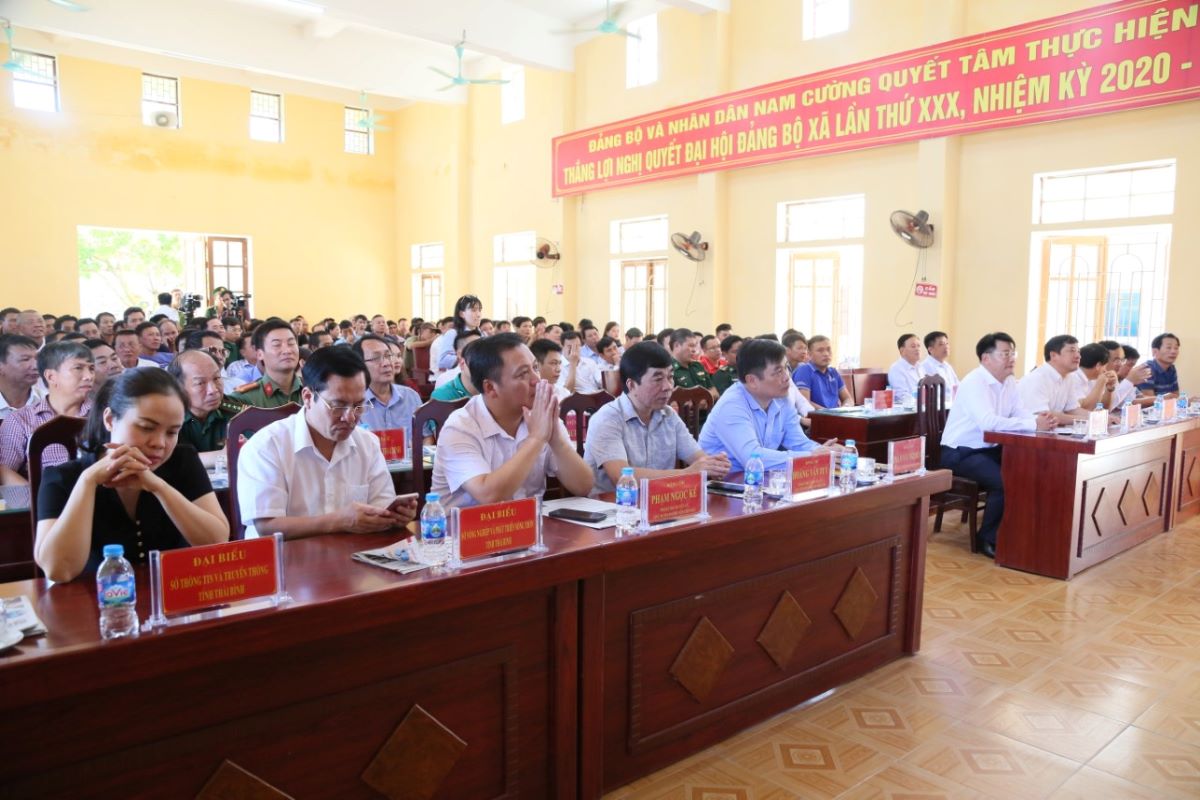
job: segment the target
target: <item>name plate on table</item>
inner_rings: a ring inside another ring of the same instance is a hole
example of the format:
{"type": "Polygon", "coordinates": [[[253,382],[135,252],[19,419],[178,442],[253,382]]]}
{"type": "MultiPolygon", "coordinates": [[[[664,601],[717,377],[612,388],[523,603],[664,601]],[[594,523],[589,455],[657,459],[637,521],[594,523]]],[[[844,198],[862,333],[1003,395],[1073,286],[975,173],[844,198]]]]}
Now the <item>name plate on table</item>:
{"type": "Polygon", "coordinates": [[[458,535],[459,557],[464,560],[487,557],[509,552],[533,548],[540,541],[541,527],[541,516],[539,512],[539,498],[533,497],[523,499],[473,507],[452,509],[458,535]]]}
{"type": "Polygon", "coordinates": [[[1141,405],[1131,404],[1122,408],[1122,427],[1126,430],[1134,430],[1142,426],[1142,409],[1141,405]]]}
{"type": "Polygon", "coordinates": [[[691,517],[707,519],[707,472],[640,480],[641,529],[647,530],[659,525],[691,517]]]}
{"type": "Polygon", "coordinates": [[[173,619],[221,606],[232,605],[254,600],[267,599],[277,606],[289,599],[284,588],[282,561],[282,533],[267,537],[166,551],[150,551],[150,565],[152,613],[146,627],[164,626],[180,621],[173,619]]]}
{"type": "Polygon", "coordinates": [[[890,389],[884,390],[873,390],[872,395],[873,407],[875,411],[892,409],[894,406],[894,391],[890,389]]]}
{"type": "Polygon", "coordinates": [[[890,478],[910,474],[925,474],[925,436],[920,436],[899,440],[895,440],[888,443],[888,474],[890,478]]]}
{"type": "Polygon", "coordinates": [[[1088,413],[1088,438],[1097,438],[1107,436],[1108,430],[1108,412],[1103,409],[1098,409],[1088,413]]]}
{"type": "Polygon", "coordinates": [[[827,453],[816,453],[793,458],[789,464],[790,476],[789,482],[792,499],[802,499],[796,496],[813,497],[826,495],[834,485],[835,471],[834,465],[835,453],[831,451],[827,453]]]}
{"type": "Polygon", "coordinates": [[[1177,398],[1165,398],[1163,401],[1161,420],[1166,421],[1176,418],[1178,413],[1178,409],[1177,398]]]}
{"type": "Polygon", "coordinates": [[[386,461],[401,461],[407,458],[405,429],[396,429],[376,430],[372,432],[379,438],[383,454],[386,461]]]}

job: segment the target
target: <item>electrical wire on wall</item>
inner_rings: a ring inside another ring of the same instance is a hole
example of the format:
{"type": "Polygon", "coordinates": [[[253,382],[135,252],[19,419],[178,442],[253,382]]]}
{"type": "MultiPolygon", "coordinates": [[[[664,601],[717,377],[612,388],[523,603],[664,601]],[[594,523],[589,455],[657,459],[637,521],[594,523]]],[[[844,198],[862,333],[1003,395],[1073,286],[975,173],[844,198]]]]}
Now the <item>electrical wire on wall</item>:
{"type": "Polygon", "coordinates": [[[903,323],[899,321],[899,317],[906,307],[914,294],[918,273],[921,275],[921,281],[926,281],[927,249],[918,249],[912,280],[910,286],[902,303],[898,309],[894,317],[894,325],[897,327],[906,327],[913,324],[912,320],[903,323]]]}

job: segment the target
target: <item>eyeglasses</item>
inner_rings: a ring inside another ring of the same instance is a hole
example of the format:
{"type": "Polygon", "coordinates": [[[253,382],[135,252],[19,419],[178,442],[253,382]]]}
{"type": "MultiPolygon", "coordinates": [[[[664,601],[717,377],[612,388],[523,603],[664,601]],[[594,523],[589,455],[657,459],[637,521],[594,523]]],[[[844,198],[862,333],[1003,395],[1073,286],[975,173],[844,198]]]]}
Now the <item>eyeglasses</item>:
{"type": "Polygon", "coordinates": [[[333,414],[338,417],[343,417],[348,414],[354,417],[361,416],[365,411],[367,407],[365,404],[351,405],[335,405],[331,403],[318,393],[315,394],[329,410],[333,414]]]}
{"type": "Polygon", "coordinates": [[[378,362],[382,360],[395,358],[389,354],[381,354],[370,358],[364,358],[364,363],[369,363],[367,364],[378,362]]]}

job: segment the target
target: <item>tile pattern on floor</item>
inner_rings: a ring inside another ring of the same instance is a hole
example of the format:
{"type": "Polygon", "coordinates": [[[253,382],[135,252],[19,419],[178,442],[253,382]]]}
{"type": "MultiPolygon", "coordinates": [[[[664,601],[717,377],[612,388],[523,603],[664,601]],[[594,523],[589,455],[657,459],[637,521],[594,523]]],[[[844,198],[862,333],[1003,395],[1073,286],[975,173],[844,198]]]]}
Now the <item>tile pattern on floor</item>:
{"type": "Polygon", "coordinates": [[[847,800],[922,798],[1085,800],[1200,797],[1200,517],[1066,582],[1003,569],[967,550],[965,530],[948,522],[929,542],[921,653],[892,663],[809,704],[795,708],[670,767],[607,794],[608,800],[781,800],[785,798],[840,798],[847,800]]]}

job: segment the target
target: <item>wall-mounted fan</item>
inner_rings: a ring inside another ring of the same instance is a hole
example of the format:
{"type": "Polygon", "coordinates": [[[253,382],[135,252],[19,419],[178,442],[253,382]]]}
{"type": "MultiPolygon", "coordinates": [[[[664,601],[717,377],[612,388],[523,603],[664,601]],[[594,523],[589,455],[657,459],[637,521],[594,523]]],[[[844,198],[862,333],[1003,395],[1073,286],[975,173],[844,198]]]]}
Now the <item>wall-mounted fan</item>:
{"type": "Polygon", "coordinates": [[[896,210],[890,216],[890,224],[893,231],[906,242],[912,246],[923,249],[931,246],[934,241],[934,226],[929,223],[929,214],[923,210],[919,211],[915,214],[902,210],[896,210]]]}
{"type": "Polygon", "coordinates": [[[368,131],[387,131],[391,129],[378,123],[384,118],[368,110],[367,92],[365,90],[360,93],[359,99],[360,107],[367,113],[355,122],[356,127],[368,131]]]}
{"type": "Polygon", "coordinates": [[[154,126],[160,128],[178,128],[178,118],[175,112],[164,110],[153,112],[150,119],[154,126]]]}
{"type": "Polygon", "coordinates": [[[478,79],[468,78],[463,75],[463,61],[466,39],[465,29],[462,31],[462,40],[454,46],[457,62],[457,72],[453,75],[437,67],[429,66],[430,70],[450,80],[450,84],[440,88],[439,91],[446,91],[459,86],[470,85],[496,85],[508,83],[508,80],[498,79],[478,79]]]}
{"type": "Polygon", "coordinates": [[[602,22],[595,26],[586,28],[575,28],[551,31],[559,35],[575,35],[596,32],[608,35],[621,35],[635,39],[641,38],[638,34],[631,32],[621,25],[622,18],[626,16],[632,5],[631,1],[618,4],[617,10],[613,10],[611,0],[606,0],[605,16],[602,22]]]}
{"type": "Polygon", "coordinates": [[[675,250],[690,260],[697,262],[704,261],[710,244],[702,240],[702,235],[697,231],[693,231],[690,236],[680,233],[674,233],[671,237],[671,243],[675,250]]]}
{"type": "Polygon", "coordinates": [[[537,245],[534,252],[534,256],[529,263],[537,268],[551,269],[559,264],[561,257],[560,252],[556,244],[547,239],[538,237],[537,241],[537,245]]]}

